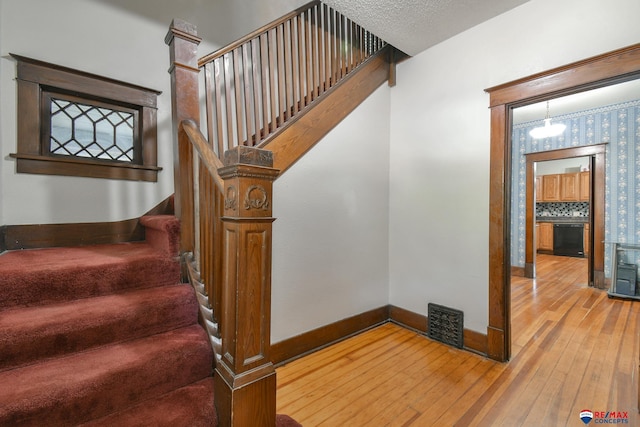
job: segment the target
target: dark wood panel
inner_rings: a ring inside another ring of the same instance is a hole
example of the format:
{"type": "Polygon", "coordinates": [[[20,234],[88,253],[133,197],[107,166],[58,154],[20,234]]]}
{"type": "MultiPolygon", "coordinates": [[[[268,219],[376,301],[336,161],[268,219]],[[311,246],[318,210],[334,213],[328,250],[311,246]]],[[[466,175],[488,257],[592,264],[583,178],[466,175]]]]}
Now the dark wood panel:
{"type": "MultiPolygon", "coordinates": [[[[388,305],[324,326],[277,343],[272,344],[271,356],[273,364],[282,364],[346,339],[354,335],[365,331],[373,327],[390,321],[396,324],[423,334],[428,333],[428,320],[426,316],[392,305],[388,305]]],[[[487,336],[475,331],[464,329],[464,347],[468,350],[485,355],[487,351],[487,336]]]]}
{"type": "MultiPolygon", "coordinates": [[[[12,250],[84,245],[116,243],[132,241],[140,241],[145,239],[144,229],[137,218],[122,221],[110,222],[56,224],[8,225],[0,227],[0,250],[12,250]]],[[[149,211],[145,215],[173,214],[173,197],[171,196],[149,211]]]]}
{"type": "Polygon", "coordinates": [[[285,340],[272,344],[271,351],[271,359],[274,364],[279,364],[299,357],[308,353],[337,342],[374,326],[384,323],[388,320],[388,307],[386,306],[356,315],[313,330],[285,340]]]}
{"type": "Polygon", "coordinates": [[[402,308],[391,305],[389,307],[389,319],[395,323],[422,333],[428,333],[428,316],[418,314],[402,308]]]}

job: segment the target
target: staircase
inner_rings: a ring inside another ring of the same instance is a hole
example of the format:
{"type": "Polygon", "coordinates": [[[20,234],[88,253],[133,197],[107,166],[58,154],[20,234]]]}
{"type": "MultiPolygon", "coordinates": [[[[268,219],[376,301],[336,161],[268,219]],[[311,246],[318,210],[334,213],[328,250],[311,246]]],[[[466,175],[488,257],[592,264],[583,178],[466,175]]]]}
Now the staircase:
{"type": "Polygon", "coordinates": [[[175,209],[182,226],[180,250],[188,280],[198,292],[201,313],[216,354],[214,386],[220,423],[226,426],[273,426],[275,418],[276,380],[270,352],[271,294],[271,250],[273,182],[296,162],[365,99],[384,83],[394,84],[394,65],[403,55],[378,37],[321,1],[313,1],[219,50],[198,59],[197,50],[200,41],[195,26],[175,18],[164,41],[169,46],[172,87],[172,116],[174,140],[175,209]]]}
{"type": "Polygon", "coordinates": [[[79,425],[106,426],[151,425],[158,426],[211,426],[217,423],[213,399],[212,352],[208,339],[197,318],[198,308],[193,288],[180,282],[179,264],[176,259],[179,225],[174,216],[142,217],[141,222],[146,228],[147,240],[142,242],[6,252],[0,258],[0,426],[56,426],[79,425]]]}

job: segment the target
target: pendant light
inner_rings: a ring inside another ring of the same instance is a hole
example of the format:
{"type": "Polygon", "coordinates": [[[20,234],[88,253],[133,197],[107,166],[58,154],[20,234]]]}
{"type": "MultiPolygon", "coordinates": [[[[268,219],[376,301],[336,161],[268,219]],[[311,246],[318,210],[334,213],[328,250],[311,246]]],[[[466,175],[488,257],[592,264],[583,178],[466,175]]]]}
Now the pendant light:
{"type": "Polygon", "coordinates": [[[563,133],[566,127],[564,124],[559,123],[551,124],[551,120],[549,114],[549,101],[547,101],[547,110],[546,117],[544,120],[544,126],[536,127],[530,131],[530,136],[535,139],[542,139],[557,136],[563,133]]]}

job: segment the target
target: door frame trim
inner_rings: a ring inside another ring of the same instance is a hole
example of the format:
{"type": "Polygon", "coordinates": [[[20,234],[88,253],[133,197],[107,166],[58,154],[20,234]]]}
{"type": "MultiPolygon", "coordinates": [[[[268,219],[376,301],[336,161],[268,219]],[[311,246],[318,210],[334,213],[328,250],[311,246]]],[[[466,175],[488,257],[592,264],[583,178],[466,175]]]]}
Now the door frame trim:
{"type": "Polygon", "coordinates": [[[525,249],[525,277],[535,278],[535,241],[533,231],[535,227],[535,175],[534,166],[535,162],[581,157],[589,157],[590,175],[590,202],[589,213],[590,235],[588,263],[588,281],[590,286],[605,289],[604,276],[604,197],[605,175],[605,159],[606,143],[558,149],[525,154],[526,160],[526,184],[525,249]]]}
{"type": "Polygon", "coordinates": [[[489,323],[487,328],[488,346],[488,356],[494,360],[505,361],[510,360],[511,352],[510,231],[511,165],[510,167],[512,114],[514,108],[547,100],[560,96],[568,95],[635,79],[640,77],[640,43],[630,46],[490,88],[484,90],[491,96],[489,105],[491,120],[490,151],[489,226],[489,323]]]}

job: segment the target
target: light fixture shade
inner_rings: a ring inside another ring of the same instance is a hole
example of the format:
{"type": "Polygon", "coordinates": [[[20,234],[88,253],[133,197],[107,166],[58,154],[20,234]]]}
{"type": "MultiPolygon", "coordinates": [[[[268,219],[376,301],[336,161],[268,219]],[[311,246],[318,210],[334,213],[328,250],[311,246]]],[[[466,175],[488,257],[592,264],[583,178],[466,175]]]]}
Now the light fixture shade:
{"type": "Polygon", "coordinates": [[[534,128],[530,132],[530,136],[535,139],[541,139],[550,137],[554,137],[562,134],[566,130],[566,125],[559,123],[551,124],[551,118],[545,118],[544,121],[544,126],[534,128]]]}

